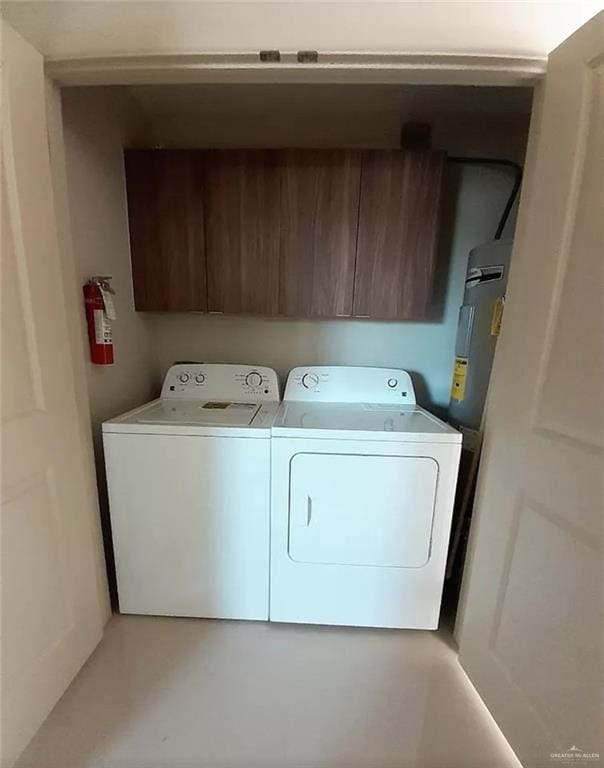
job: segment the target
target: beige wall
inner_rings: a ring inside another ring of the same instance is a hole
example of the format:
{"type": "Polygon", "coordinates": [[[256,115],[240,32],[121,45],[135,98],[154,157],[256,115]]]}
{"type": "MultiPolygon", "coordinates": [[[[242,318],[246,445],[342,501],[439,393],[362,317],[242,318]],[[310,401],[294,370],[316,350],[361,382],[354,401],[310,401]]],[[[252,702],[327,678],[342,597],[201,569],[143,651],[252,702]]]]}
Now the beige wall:
{"type": "Polygon", "coordinates": [[[114,324],[115,365],[99,366],[89,362],[87,367],[92,418],[95,427],[104,420],[149,398],[156,383],[156,364],[152,328],[148,316],[134,313],[131,276],[122,148],[140,135],[142,118],[136,104],[125,91],[115,91],[101,88],[78,91],[63,90],[63,115],[67,177],[73,246],[78,272],[78,283],[83,284],[91,275],[112,275],[117,319],[114,324]]]}
{"type": "MultiPolygon", "coordinates": [[[[150,318],[134,312],[133,305],[122,151],[123,145],[134,139],[140,129],[141,117],[137,106],[125,92],[111,92],[103,89],[85,92],[62,92],[65,165],[71,239],[74,255],[76,288],[81,298],[81,285],[92,275],[111,275],[116,294],[115,300],[117,319],[114,323],[115,365],[97,366],[90,363],[86,339],[86,373],[88,384],[90,410],[94,439],[105,548],[109,563],[112,558],[100,430],[101,421],[152,398],[155,393],[158,379],[153,332],[150,318]]],[[[79,327],[80,343],[86,332],[82,310],[79,327]]],[[[114,591],[113,570],[109,567],[110,585],[114,591]]]]}
{"type": "Polygon", "coordinates": [[[105,622],[110,618],[111,610],[108,590],[107,573],[103,551],[101,520],[99,514],[99,501],[90,415],[90,396],[87,371],[88,365],[88,353],[81,299],[81,287],[79,283],[79,267],[74,258],[69,208],[66,170],[61,91],[48,79],[45,85],[46,105],[54,203],[61,259],[63,287],[65,295],[65,308],[68,315],[68,329],[72,357],[74,385],[80,425],[82,450],[88,475],[85,479],[94,516],[93,527],[97,542],[96,557],[98,594],[105,622]]]}

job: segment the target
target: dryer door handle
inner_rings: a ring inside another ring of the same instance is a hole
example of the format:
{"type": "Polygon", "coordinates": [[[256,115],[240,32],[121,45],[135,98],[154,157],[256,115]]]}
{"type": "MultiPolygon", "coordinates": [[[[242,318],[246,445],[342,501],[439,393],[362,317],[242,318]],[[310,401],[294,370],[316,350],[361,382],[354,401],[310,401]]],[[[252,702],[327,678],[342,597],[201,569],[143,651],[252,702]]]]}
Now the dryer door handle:
{"type": "Polygon", "coordinates": [[[312,521],[313,513],[313,501],[311,496],[305,493],[301,493],[297,498],[292,500],[290,516],[291,525],[298,529],[305,529],[309,527],[312,521]]]}
{"type": "Polygon", "coordinates": [[[310,526],[310,525],[312,518],[312,499],[310,495],[307,495],[306,518],[306,527],[310,526]]]}

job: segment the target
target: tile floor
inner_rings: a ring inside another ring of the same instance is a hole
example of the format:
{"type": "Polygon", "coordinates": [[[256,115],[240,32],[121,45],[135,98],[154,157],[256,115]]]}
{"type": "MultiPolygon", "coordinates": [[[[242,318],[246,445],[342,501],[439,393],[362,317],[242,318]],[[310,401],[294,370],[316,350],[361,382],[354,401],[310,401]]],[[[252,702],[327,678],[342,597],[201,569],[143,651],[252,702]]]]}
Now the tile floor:
{"type": "Polygon", "coordinates": [[[356,629],[142,617],[115,616],[109,624],[101,644],[55,708],[18,763],[19,768],[332,768],[516,768],[520,766],[456,661],[456,653],[447,633],[356,629]]]}

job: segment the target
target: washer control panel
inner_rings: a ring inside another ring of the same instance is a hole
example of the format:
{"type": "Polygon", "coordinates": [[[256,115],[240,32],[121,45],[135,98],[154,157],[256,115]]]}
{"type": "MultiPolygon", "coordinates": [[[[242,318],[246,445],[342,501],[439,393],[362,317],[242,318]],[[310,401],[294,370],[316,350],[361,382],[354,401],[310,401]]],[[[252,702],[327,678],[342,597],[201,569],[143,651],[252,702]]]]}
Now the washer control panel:
{"type": "Polygon", "coordinates": [[[320,383],[320,378],[318,374],[313,372],[308,372],[303,375],[301,381],[303,386],[307,389],[312,390],[316,390],[320,383]]]}
{"type": "Polygon", "coordinates": [[[225,364],[197,363],[179,363],[171,367],[166,374],[160,397],[170,399],[203,399],[230,400],[248,402],[279,401],[279,391],[277,375],[274,370],[266,367],[225,364]]]}
{"type": "Polygon", "coordinates": [[[406,370],[366,367],[340,366],[295,367],[288,376],[284,397],[284,400],[323,402],[416,405],[415,393],[410,375],[406,370]]]}

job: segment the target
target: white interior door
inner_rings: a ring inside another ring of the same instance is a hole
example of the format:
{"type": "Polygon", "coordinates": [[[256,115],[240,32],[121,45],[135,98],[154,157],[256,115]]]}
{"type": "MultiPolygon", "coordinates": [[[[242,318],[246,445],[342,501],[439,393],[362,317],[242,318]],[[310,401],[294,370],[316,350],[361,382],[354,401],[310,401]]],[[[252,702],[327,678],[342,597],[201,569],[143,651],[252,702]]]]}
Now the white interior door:
{"type": "Polygon", "coordinates": [[[527,161],[528,171],[515,244],[504,322],[495,362],[482,465],[459,623],[460,660],[525,767],[553,765],[568,749],[583,761],[600,750],[600,687],[604,415],[604,16],[602,12],[551,53],[545,85],[539,95],[527,161]]]}
{"type": "Polygon", "coordinates": [[[96,511],[90,492],[89,450],[83,445],[75,395],[72,362],[61,281],[61,267],[54,219],[45,111],[42,57],[7,25],[2,23],[2,57],[1,272],[1,403],[2,483],[1,488],[2,642],[2,751],[1,766],[11,766],[101,637],[103,588],[97,569],[99,541],[95,519],[96,511]]]}

